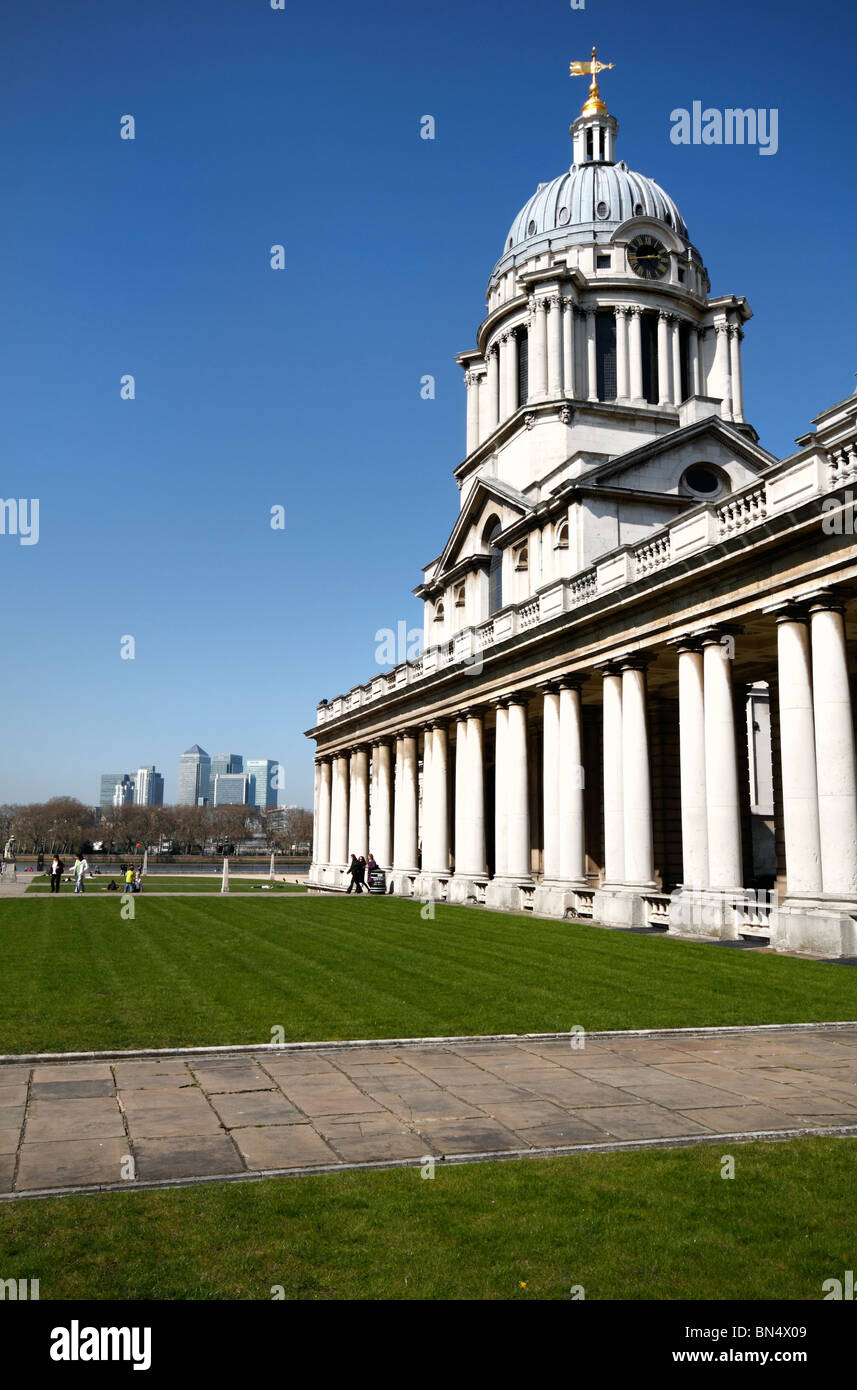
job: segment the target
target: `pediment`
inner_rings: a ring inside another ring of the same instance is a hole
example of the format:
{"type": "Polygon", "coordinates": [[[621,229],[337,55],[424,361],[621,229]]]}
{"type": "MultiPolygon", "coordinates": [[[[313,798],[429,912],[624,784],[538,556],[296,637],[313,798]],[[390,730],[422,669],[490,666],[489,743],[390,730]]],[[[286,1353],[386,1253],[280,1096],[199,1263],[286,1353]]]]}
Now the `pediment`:
{"type": "Polygon", "coordinates": [[[497,515],[503,530],[535,510],[533,504],[522,494],[508,484],[488,475],[477,475],[442,553],[432,567],[432,583],[469,555],[480,553],[478,546],[483,529],[493,513],[497,515]]]}

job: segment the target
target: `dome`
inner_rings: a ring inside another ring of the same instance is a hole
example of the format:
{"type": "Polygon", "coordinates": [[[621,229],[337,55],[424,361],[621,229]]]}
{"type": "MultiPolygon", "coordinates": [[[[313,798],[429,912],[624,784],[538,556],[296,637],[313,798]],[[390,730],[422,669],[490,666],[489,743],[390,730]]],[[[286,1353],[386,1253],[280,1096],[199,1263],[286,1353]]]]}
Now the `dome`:
{"type": "Polygon", "coordinates": [[[573,167],[549,183],[542,184],[517,215],[507,235],[501,261],[531,247],[535,250],[538,242],[545,239],[555,243],[558,237],[569,243],[593,240],[593,232],[610,232],[630,218],[644,216],[662,222],[687,239],[687,228],[674,201],[654,180],[628,169],[626,164],[588,163],[573,167]]]}

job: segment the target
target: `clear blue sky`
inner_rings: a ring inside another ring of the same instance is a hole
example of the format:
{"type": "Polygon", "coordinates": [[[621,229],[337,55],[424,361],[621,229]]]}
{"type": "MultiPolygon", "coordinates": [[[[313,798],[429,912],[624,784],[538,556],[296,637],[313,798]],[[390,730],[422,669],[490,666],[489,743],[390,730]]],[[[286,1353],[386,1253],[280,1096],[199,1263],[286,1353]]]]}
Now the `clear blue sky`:
{"type": "Polygon", "coordinates": [[[94,803],[100,773],[156,762],[174,799],[178,756],[189,745],[284,760],[287,802],[311,800],[314,705],[373,675],[376,629],[421,623],[412,588],[445,541],[459,505],[452,473],[464,450],[465,398],[455,353],[472,345],[489,275],[514,215],[538,185],[571,165],[569,126],[584,98],[584,80],[568,78],[568,60],[587,57],[593,41],[616,68],[601,84],[620,125],[618,155],[673,194],[710,271],[713,292],[746,294],[755,314],[745,338],[746,410],[768,448],[783,456],[816,413],[853,390],[855,301],[855,15],[847,0],[769,0],[641,9],[639,0],[590,0],[577,12],[564,0],[287,4],[275,12],[267,0],[148,0],[136,6],[101,0],[6,6],[0,26],[0,175],[3,187],[0,495],[40,499],[40,542],[32,547],[0,535],[0,593],[4,610],[0,707],[0,802],[70,794],[94,803]],[[779,151],[672,145],[669,112],[693,104],[779,109],[779,151]],[[137,400],[119,400],[122,374],[135,374],[137,400]],[[421,115],[435,115],[437,140],[419,139],[421,115]],[[286,270],[269,268],[271,244],[286,246],[286,270]],[[422,374],[437,377],[437,399],[420,400],[422,374]],[[270,530],[270,507],[286,506],[286,530],[270,530]],[[119,140],[122,115],[136,117],[136,140],[119,140]],[[136,638],[135,660],[120,660],[122,635],[136,638]]]}

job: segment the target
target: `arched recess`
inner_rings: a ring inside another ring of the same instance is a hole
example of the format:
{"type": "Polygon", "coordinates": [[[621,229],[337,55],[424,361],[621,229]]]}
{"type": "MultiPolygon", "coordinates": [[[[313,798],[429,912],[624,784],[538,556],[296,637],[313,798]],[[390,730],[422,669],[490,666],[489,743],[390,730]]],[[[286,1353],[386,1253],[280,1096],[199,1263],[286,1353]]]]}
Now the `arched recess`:
{"type": "Polygon", "coordinates": [[[488,551],[490,559],[488,571],[488,609],[489,615],[498,611],[503,607],[502,562],[502,549],[495,543],[502,530],[500,519],[495,515],[488,519],[483,530],[483,544],[488,551]]]}

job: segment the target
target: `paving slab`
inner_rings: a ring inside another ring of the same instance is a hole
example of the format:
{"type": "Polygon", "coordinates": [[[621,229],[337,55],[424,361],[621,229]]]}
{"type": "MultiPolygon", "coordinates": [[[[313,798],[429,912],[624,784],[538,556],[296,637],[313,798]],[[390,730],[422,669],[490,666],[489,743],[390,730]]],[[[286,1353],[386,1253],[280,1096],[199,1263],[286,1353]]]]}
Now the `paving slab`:
{"type": "Polygon", "coordinates": [[[84,1186],[105,1183],[115,1183],[121,1180],[123,1163],[130,1153],[127,1138],[106,1138],[32,1143],[28,1141],[22,1145],[16,1191],[77,1185],[84,1186]]]}
{"type": "Polygon", "coordinates": [[[15,1153],[8,1154],[0,1153],[0,1192],[11,1192],[15,1165],[15,1153]]]}
{"type": "Polygon", "coordinates": [[[484,1153],[519,1150],[522,1146],[520,1137],[499,1123],[493,1123],[485,1117],[478,1119],[437,1122],[421,1122],[419,1126],[420,1132],[440,1154],[484,1153]]]}
{"type": "Polygon", "coordinates": [[[269,1076],[255,1062],[237,1063],[199,1063],[192,1060],[190,1067],[199,1085],[209,1094],[229,1092],[244,1092],[255,1089],[271,1089],[274,1084],[269,1076]]]}
{"type": "Polygon", "coordinates": [[[697,1134],[702,1135],[717,1127],[715,1123],[709,1126],[703,1122],[652,1104],[641,1104],[599,1108],[593,1112],[585,1111],[578,1118],[597,1123],[598,1127],[619,1140],[639,1140],[676,1137],[697,1134]]]}
{"type": "Polygon", "coordinates": [[[116,1063],[113,1068],[116,1084],[120,1090],[153,1087],[158,1088],[190,1086],[195,1084],[195,1079],[185,1062],[179,1059],[166,1059],[162,1061],[126,1061],[116,1063]]]}
{"type": "Polygon", "coordinates": [[[176,1090],[166,1088],[162,1090],[133,1090],[120,1093],[131,1138],[158,1138],[188,1136],[200,1136],[221,1132],[223,1126],[204,1095],[197,1089],[176,1090]]]}
{"type": "Polygon", "coordinates": [[[54,1098],[64,1098],[68,1099],[113,1096],[115,1087],[112,1079],[105,1079],[46,1081],[34,1081],[30,1089],[31,1100],[54,1098]]]}
{"type": "Polygon", "coordinates": [[[245,1165],[231,1140],[225,1134],[194,1137],[178,1137],[159,1139],[139,1139],[134,1142],[137,1176],[140,1180],[149,1181],[190,1177],[203,1177],[244,1171],[245,1165]]]}
{"type": "Polygon", "coordinates": [[[34,1101],[30,1105],[25,1134],[26,1143],[49,1142],[63,1140],[81,1140],[124,1136],[125,1130],[121,1113],[114,1096],[71,1099],[54,1098],[34,1101]]]}
{"type": "Polygon", "coordinates": [[[684,1112],[690,1120],[696,1121],[713,1131],[720,1133],[735,1133],[789,1129],[795,1127],[794,1118],[781,1110],[776,1110],[759,1104],[739,1107],[725,1107],[714,1109],[694,1109],[684,1112]]]}
{"type": "Polygon", "coordinates": [[[426,1155],[426,1141],[421,1135],[405,1127],[397,1117],[372,1114],[341,1119],[321,1119],[315,1122],[314,1127],[345,1162],[359,1162],[416,1159],[426,1155]]]}
{"type": "Polygon", "coordinates": [[[20,1122],[13,1125],[0,1127],[0,1155],[15,1155],[19,1146],[21,1130],[23,1125],[23,1115],[20,1122]]]}
{"type": "Polygon", "coordinates": [[[306,1122],[306,1115],[295,1107],[281,1091],[254,1091],[213,1095],[211,1104],[227,1129],[260,1125],[273,1125],[306,1122]]]}
{"type": "Polygon", "coordinates": [[[249,1169],[258,1171],[263,1169],[315,1166],[326,1164],[335,1164],[339,1161],[336,1153],[309,1124],[299,1125],[284,1125],[273,1127],[240,1128],[231,1131],[232,1137],[249,1169]]]}
{"type": "MultiPolygon", "coordinates": [[[[589,1121],[585,1121],[571,1114],[566,1114],[563,1119],[546,1121],[533,1126],[522,1127],[516,1124],[515,1131],[525,1144],[534,1149],[562,1147],[580,1144],[593,1144],[609,1142],[613,1137],[608,1132],[589,1121]]],[[[597,1117],[597,1112],[586,1112],[593,1119],[597,1117]]]]}
{"type": "Polygon", "coordinates": [[[36,1063],[32,1069],[32,1081],[37,1083],[46,1082],[80,1080],[112,1080],[112,1072],[109,1062],[88,1062],[60,1064],[36,1063]]]}
{"type": "Polygon", "coordinates": [[[0,1086],[0,1112],[10,1107],[16,1107],[26,1103],[28,1088],[26,1084],[0,1086]]]}
{"type": "Polygon", "coordinates": [[[12,1085],[26,1084],[29,1080],[32,1067],[16,1064],[0,1064],[0,1086],[4,1087],[12,1085]]]}

